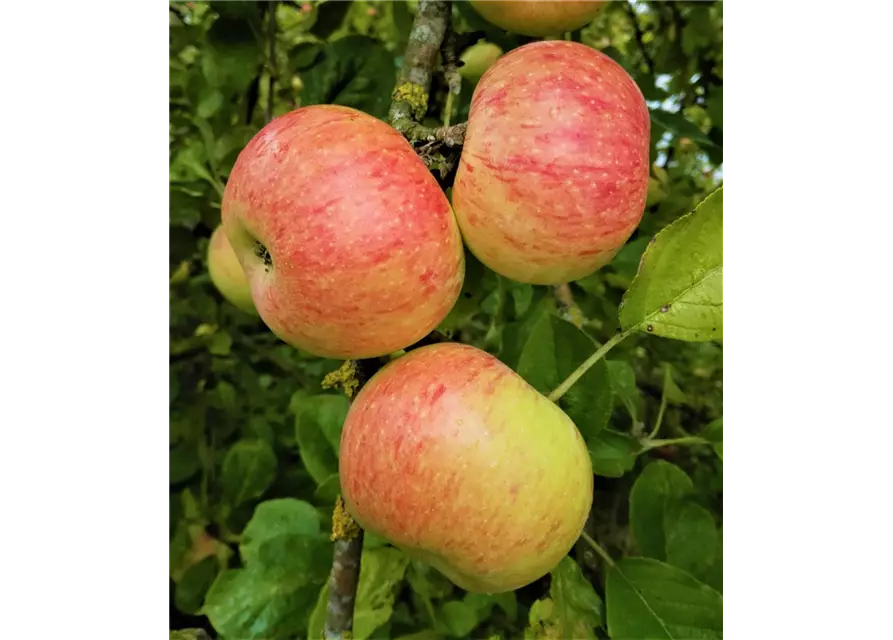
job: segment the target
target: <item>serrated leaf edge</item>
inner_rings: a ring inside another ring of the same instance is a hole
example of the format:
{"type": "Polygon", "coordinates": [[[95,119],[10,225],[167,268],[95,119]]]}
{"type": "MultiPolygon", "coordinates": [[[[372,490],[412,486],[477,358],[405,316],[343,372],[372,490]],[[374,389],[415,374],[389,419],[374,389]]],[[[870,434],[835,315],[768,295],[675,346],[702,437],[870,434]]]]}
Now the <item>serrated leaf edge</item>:
{"type": "MultiPolygon", "coordinates": [[[[724,189],[722,184],[716,189],[704,198],[693,210],[679,218],[659,231],[648,244],[640,259],[636,274],[623,296],[618,309],[618,319],[621,314],[630,292],[639,280],[644,262],[662,234],[667,233],[687,219],[694,216],[700,209],[704,205],[724,189]]],[[[698,282],[684,290],[671,300],[666,303],[669,307],[685,294],[689,292],[718,270],[722,272],[722,265],[709,270],[698,282]]],[[[648,314],[642,321],[624,329],[639,329],[648,324],[648,320],[653,318],[660,310],[648,314]]]]}

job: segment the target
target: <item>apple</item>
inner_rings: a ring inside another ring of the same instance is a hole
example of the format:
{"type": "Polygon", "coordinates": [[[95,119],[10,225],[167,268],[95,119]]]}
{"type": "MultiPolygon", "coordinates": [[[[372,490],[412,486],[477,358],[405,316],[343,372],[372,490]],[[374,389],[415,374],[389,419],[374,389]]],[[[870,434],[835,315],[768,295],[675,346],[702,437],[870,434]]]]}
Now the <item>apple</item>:
{"type": "Polygon", "coordinates": [[[225,234],[222,226],[218,225],[212,233],[207,254],[208,269],[211,281],[226,300],[238,308],[248,313],[258,315],[252,300],[250,287],[244,271],[225,234]]]}
{"type": "Polygon", "coordinates": [[[460,233],[448,200],[428,169],[401,134],[382,121],[354,109],[329,104],[300,108],[273,120],[259,132],[239,154],[226,186],[222,206],[223,226],[250,283],[253,301],[263,321],[283,341],[318,356],[337,358],[371,358],[395,352],[421,339],[441,322],[458,298],[464,275],[464,252],[460,233]]]}
{"type": "Polygon", "coordinates": [[[347,509],[361,526],[404,550],[409,556],[429,563],[462,589],[473,592],[496,593],[517,589],[544,576],[567,554],[580,534],[592,502],[593,474],[586,444],[569,416],[492,355],[469,345],[443,343],[415,349],[382,368],[355,397],[343,426],[340,448],[340,482],[347,509]]]}
{"type": "Polygon", "coordinates": [[[607,2],[603,1],[573,0],[471,0],[472,5],[482,17],[491,23],[508,31],[522,35],[542,37],[551,36],[578,29],[590,23],[599,11],[607,2]]]}
{"type": "Polygon", "coordinates": [[[459,74],[464,78],[472,82],[477,82],[492,64],[503,54],[503,51],[498,45],[483,41],[475,44],[465,50],[459,58],[464,64],[458,70],[459,74]]]}
{"type": "Polygon", "coordinates": [[[563,41],[540,41],[512,50],[497,60],[477,85],[470,106],[468,127],[452,193],[452,203],[467,246],[484,264],[505,277],[530,284],[557,284],[584,278],[609,262],[638,226],[645,208],[649,175],[650,115],[641,91],[624,69],[604,54],[579,43],[563,41]]]}

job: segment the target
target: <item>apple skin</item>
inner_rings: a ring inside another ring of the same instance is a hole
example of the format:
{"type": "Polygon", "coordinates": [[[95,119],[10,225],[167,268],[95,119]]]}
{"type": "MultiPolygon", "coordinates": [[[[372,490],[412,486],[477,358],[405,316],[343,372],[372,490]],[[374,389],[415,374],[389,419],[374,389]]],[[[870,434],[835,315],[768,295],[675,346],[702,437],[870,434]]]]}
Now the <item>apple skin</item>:
{"type": "Polygon", "coordinates": [[[251,286],[253,300],[263,321],[281,340],[315,355],[334,358],[371,358],[397,351],[419,340],[436,327],[448,313],[458,297],[464,277],[464,248],[450,204],[436,181],[402,135],[382,121],[351,108],[321,105],[300,108],[273,120],[254,137],[238,156],[224,192],[222,211],[223,225],[251,286]]]}
{"type": "Polygon", "coordinates": [[[578,29],[590,23],[607,1],[561,0],[472,0],[471,4],[487,21],[503,29],[517,34],[540,37],[551,36],[578,29]]]}
{"type": "Polygon", "coordinates": [[[222,226],[218,225],[212,233],[208,249],[207,260],[209,274],[212,282],[226,300],[241,310],[251,314],[258,315],[252,300],[250,287],[246,276],[236,255],[227,239],[222,226]]]}
{"type": "Polygon", "coordinates": [[[588,450],[576,426],[564,412],[495,357],[470,345],[442,343],[416,349],[386,366],[369,381],[352,403],[341,434],[340,473],[342,493],[348,510],[362,527],[384,538],[413,557],[428,562],[459,587],[471,592],[496,593],[517,589],[544,576],[565,556],[579,536],[592,503],[593,475],[588,450]]]}
{"type": "Polygon", "coordinates": [[[507,52],[486,73],[476,87],[470,107],[469,123],[452,193],[452,203],[467,246],[488,267],[506,277],[530,284],[557,284],[583,278],[610,262],[638,225],[644,212],[649,178],[650,113],[640,90],[625,70],[607,56],[584,45],[565,41],[541,41],[507,52]]]}
{"type": "Polygon", "coordinates": [[[503,51],[498,45],[487,42],[480,42],[466,49],[459,58],[465,64],[457,69],[461,76],[471,82],[477,82],[494,62],[503,54],[503,51]]]}

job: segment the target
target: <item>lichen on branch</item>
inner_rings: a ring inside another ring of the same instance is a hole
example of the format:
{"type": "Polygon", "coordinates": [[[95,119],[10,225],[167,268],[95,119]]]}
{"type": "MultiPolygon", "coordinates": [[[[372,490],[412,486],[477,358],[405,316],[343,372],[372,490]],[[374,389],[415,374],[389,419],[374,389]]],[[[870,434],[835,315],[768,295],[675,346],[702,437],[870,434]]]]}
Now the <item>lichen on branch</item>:
{"type": "MultiPolygon", "coordinates": [[[[459,146],[464,142],[466,123],[450,127],[426,127],[419,122],[427,111],[433,75],[438,66],[438,55],[445,40],[450,43],[455,41],[454,36],[446,37],[450,30],[452,2],[439,0],[421,0],[418,13],[413,23],[396,88],[393,92],[389,115],[389,123],[412,142],[439,142],[449,147],[459,146]]],[[[445,72],[450,90],[458,92],[459,80],[451,79],[450,69],[459,78],[455,70],[454,53],[445,55],[445,72]]]]}

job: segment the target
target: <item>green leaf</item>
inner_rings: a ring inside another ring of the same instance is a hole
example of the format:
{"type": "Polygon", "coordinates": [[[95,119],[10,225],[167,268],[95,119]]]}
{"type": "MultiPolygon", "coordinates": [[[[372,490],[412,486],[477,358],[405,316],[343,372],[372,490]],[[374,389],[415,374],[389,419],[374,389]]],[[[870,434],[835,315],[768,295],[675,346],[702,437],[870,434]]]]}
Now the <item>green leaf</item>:
{"type": "MultiPolygon", "coordinates": [[[[587,334],[570,323],[551,314],[541,316],[529,334],[520,354],[517,371],[524,379],[540,392],[546,394],[557,386],[598,348],[587,334]]],[[[560,399],[559,404],[574,422],[587,442],[596,437],[605,427],[610,416],[612,397],[607,364],[602,360],[589,369],[571,389],[560,399]]]]}
{"type": "Polygon", "coordinates": [[[337,456],[341,430],[350,404],[343,395],[323,394],[303,398],[297,403],[295,426],[300,455],[305,467],[315,481],[319,485],[338,472],[338,461],[337,456]]]}
{"type": "Polygon", "coordinates": [[[698,578],[704,579],[707,570],[713,563],[718,540],[717,530],[712,516],[709,511],[698,505],[688,502],[669,506],[666,510],[664,524],[666,539],[666,558],[668,563],[686,571],[698,578]]]}
{"type": "Polygon", "coordinates": [[[719,418],[706,426],[699,435],[707,440],[711,442],[713,448],[721,460],[723,456],[723,419],[719,418]]]}
{"type": "Polygon", "coordinates": [[[262,441],[243,440],[234,444],[227,453],[223,462],[221,480],[224,495],[234,507],[248,501],[260,497],[273,481],[277,472],[277,461],[276,456],[270,445],[262,441]]]}
{"type": "Polygon", "coordinates": [[[200,467],[200,463],[194,443],[188,442],[182,442],[170,449],[169,458],[169,482],[171,485],[186,481],[196,474],[200,467]]]}
{"type": "MultiPolygon", "coordinates": [[[[191,230],[195,228],[202,219],[202,213],[208,204],[208,196],[202,191],[194,192],[181,185],[176,185],[172,183],[169,190],[169,218],[171,226],[180,227],[191,230]]],[[[199,182],[200,189],[206,189],[204,183],[199,182]]],[[[205,168],[201,167],[202,171],[210,177],[205,168]]],[[[179,155],[178,159],[182,160],[179,155]]]]}
{"type": "Polygon", "coordinates": [[[393,640],[442,640],[444,636],[432,629],[427,629],[406,635],[401,635],[393,640]]]}
{"type": "Polygon", "coordinates": [[[686,118],[684,114],[680,112],[673,113],[659,109],[651,109],[651,117],[652,123],[661,129],[667,130],[678,138],[688,138],[700,145],[705,147],[720,148],[719,145],[715,144],[699,127],[686,118]]]}
{"type": "Polygon", "coordinates": [[[339,474],[335,473],[326,478],[323,482],[319,484],[314,494],[314,498],[320,502],[325,503],[333,503],[337,498],[340,493],[340,479],[339,474]]]}
{"type": "Polygon", "coordinates": [[[635,371],[630,363],[624,360],[607,360],[606,365],[609,372],[610,385],[614,394],[626,408],[635,426],[641,425],[641,408],[643,404],[643,399],[641,393],[636,384],[635,371]]]}
{"type": "Polygon", "coordinates": [[[311,29],[311,33],[324,40],[340,27],[353,2],[342,0],[328,0],[318,5],[316,21],[311,29]]]}
{"type": "Polygon", "coordinates": [[[397,0],[387,4],[393,9],[393,17],[398,36],[396,51],[405,51],[413,21],[413,17],[409,10],[407,0],[397,0]]]}
{"type": "Polygon", "coordinates": [[[517,599],[513,591],[494,594],[466,593],[462,602],[470,606],[474,610],[478,621],[483,621],[490,617],[493,607],[498,606],[503,610],[510,619],[514,619],[517,615],[517,599]]]}
{"type": "Polygon", "coordinates": [[[524,640],[536,640],[550,638],[556,639],[561,637],[557,622],[554,602],[549,598],[544,598],[534,602],[530,609],[528,619],[529,626],[524,630],[523,636],[524,640]]]}
{"type": "MultiPolygon", "coordinates": [[[[405,554],[395,548],[380,548],[370,549],[364,545],[354,613],[353,639],[362,640],[370,638],[375,631],[388,622],[392,614],[396,594],[403,579],[409,560],[405,554]]],[[[320,592],[308,626],[308,638],[322,638],[326,615],[326,606],[329,595],[329,586],[328,581],[320,592]]]]}
{"type": "Polygon", "coordinates": [[[251,1],[218,0],[209,3],[211,9],[223,17],[230,19],[246,21],[256,21],[260,18],[259,9],[260,3],[251,1]]]}
{"type": "Polygon", "coordinates": [[[626,244],[617,254],[610,264],[611,268],[619,275],[630,281],[635,277],[642,255],[651,240],[646,237],[640,237],[633,241],[626,244]]]}
{"type": "Polygon", "coordinates": [[[699,49],[709,48],[716,37],[709,15],[709,6],[694,5],[686,17],[685,25],[682,30],[681,39],[682,51],[686,56],[697,57],[699,49]]]}
{"type": "Polygon", "coordinates": [[[260,66],[263,60],[263,54],[251,23],[244,19],[222,15],[213,24],[207,34],[207,46],[202,54],[202,75],[211,87],[220,89],[227,93],[245,91],[260,72],[260,66]]]}
{"type": "Polygon", "coordinates": [[[637,479],[630,493],[629,516],[631,531],[638,547],[643,555],[661,560],[666,560],[666,547],[665,518],[668,508],[674,506],[692,491],[693,486],[690,478],[679,467],[662,460],[656,460],[647,465],[637,479]]]}
{"type": "Polygon", "coordinates": [[[319,515],[314,507],[306,502],[289,498],[284,498],[265,501],[257,505],[251,519],[244,529],[240,546],[240,554],[244,564],[252,565],[261,561],[261,546],[266,545],[281,544],[281,540],[286,537],[303,536],[317,537],[320,533],[319,515]]]}
{"type": "Polygon", "coordinates": [[[512,281],[508,281],[508,285],[509,293],[513,301],[515,310],[515,317],[521,317],[529,309],[533,301],[534,293],[533,285],[512,281]]]}
{"type": "Polygon", "coordinates": [[[306,629],[310,609],[317,596],[320,585],[326,580],[331,564],[331,546],[326,535],[320,532],[319,516],[311,505],[294,499],[278,499],[260,503],[244,530],[240,552],[245,568],[227,571],[219,576],[207,594],[203,610],[219,633],[226,637],[270,640],[299,635],[306,629]]]}
{"type": "Polygon", "coordinates": [[[327,606],[329,595],[329,581],[326,581],[320,591],[314,608],[309,618],[307,633],[307,638],[312,639],[323,638],[324,634],[324,627],[327,615],[327,606]]]}
{"type": "Polygon", "coordinates": [[[553,602],[561,638],[587,639],[595,637],[595,628],[603,625],[603,602],[589,581],[584,577],[578,564],[569,557],[565,556],[551,573],[552,578],[550,593],[553,602]]]}
{"type": "Polygon", "coordinates": [[[664,380],[662,393],[666,398],[668,402],[678,404],[683,404],[687,402],[685,395],[675,382],[673,375],[673,366],[669,363],[663,363],[664,375],[664,380]]]}
{"type": "Polygon", "coordinates": [[[723,567],[722,544],[722,527],[718,531],[718,536],[716,548],[713,561],[711,565],[706,572],[704,580],[707,584],[722,594],[723,588],[723,567]]]}
{"type": "Polygon", "coordinates": [[[289,65],[290,69],[294,72],[304,71],[310,68],[320,61],[324,55],[324,44],[316,42],[303,42],[294,46],[288,54],[289,65]]]}
{"type": "Polygon", "coordinates": [[[167,371],[167,406],[170,407],[180,394],[180,377],[173,371],[167,371]]]}
{"type": "Polygon", "coordinates": [[[218,331],[210,336],[208,344],[209,353],[219,356],[224,356],[230,353],[232,342],[233,342],[232,337],[229,333],[222,331],[218,331]]]}
{"type": "Polygon", "coordinates": [[[380,42],[365,36],[351,35],[325,45],[323,59],[303,75],[304,88],[301,94],[302,106],[317,104],[335,104],[355,108],[381,119],[386,118],[396,78],[396,71],[393,57],[380,42]]]}
{"type": "Polygon", "coordinates": [[[626,434],[617,432],[606,428],[594,438],[587,442],[594,474],[606,477],[620,477],[633,468],[635,464],[636,457],[641,449],[639,442],[634,438],[626,434]]]}
{"type": "Polygon", "coordinates": [[[639,272],[625,295],[620,308],[620,322],[624,329],[635,328],[660,336],[689,341],[722,340],[722,186],[698,205],[694,211],[680,218],[657,234],[643,256],[639,272]]]}
{"type": "Polygon", "coordinates": [[[531,333],[544,316],[554,314],[556,308],[553,295],[546,295],[541,298],[528,312],[522,320],[507,323],[504,328],[503,335],[502,348],[499,354],[500,359],[511,368],[517,371],[519,361],[522,353],[529,340],[531,333]]]}
{"type": "Polygon", "coordinates": [[[403,552],[393,548],[363,549],[354,620],[354,636],[359,639],[370,638],[375,630],[387,623],[392,614],[396,594],[403,579],[409,560],[403,552]]]}
{"type": "Polygon", "coordinates": [[[210,556],[205,558],[200,562],[189,567],[176,585],[174,597],[175,605],[180,611],[190,615],[196,615],[201,608],[204,596],[220,571],[220,560],[215,556],[210,556]]]}
{"type": "Polygon", "coordinates": [[[722,638],[722,595],[683,571],[655,560],[643,558],[624,558],[609,570],[606,579],[606,603],[608,632],[611,637],[626,640],[648,639],[689,640],[695,638],[706,640],[722,638]]]}
{"type": "Polygon", "coordinates": [[[205,630],[199,628],[197,629],[192,629],[172,630],[169,634],[169,640],[212,640],[205,630]]]}
{"type": "Polygon", "coordinates": [[[197,113],[200,118],[207,119],[211,117],[223,106],[224,100],[224,94],[216,88],[203,94],[197,108],[197,113]]]}
{"type": "Polygon", "coordinates": [[[279,640],[304,635],[310,611],[317,597],[319,586],[325,579],[331,564],[331,555],[324,552],[328,545],[321,545],[317,552],[310,556],[311,563],[305,566],[303,571],[296,571],[292,565],[289,571],[271,571],[261,567],[231,569],[219,575],[207,594],[202,612],[207,616],[217,632],[223,637],[244,640],[279,640]]]}
{"type": "Polygon", "coordinates": [[[477,613],[472,605],[462,601],[456,600],[445,602],[441,609],[442,619],[450,635],[457,638],[469,638],[473,629],[479,624],[477,613]]]}

